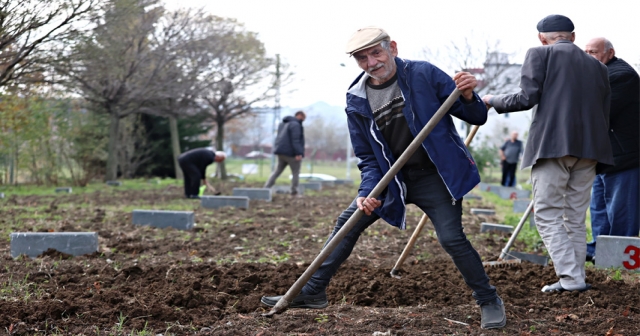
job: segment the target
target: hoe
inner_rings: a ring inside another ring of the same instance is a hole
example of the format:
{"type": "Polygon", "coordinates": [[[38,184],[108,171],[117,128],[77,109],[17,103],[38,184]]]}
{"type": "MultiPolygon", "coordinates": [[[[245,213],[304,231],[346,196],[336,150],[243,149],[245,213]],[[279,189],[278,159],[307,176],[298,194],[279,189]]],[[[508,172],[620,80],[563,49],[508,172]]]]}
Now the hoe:
{"type": "MultiPolygon", "coordinates": [[[[302,288],[329,255],[361,218],[364,213],[361,209],[357,209],[350,218],[322,250],[300,277],[270,311],[262,316],[272,316],[278,313],[284,312],[289,306],[291,302],[300,292],[302,288]]],[[[381,179],[368,196],[368,198],[374,198],[378,197],[413,154],[421,145],[437,124],[448,111],[462,93],[456,88],[450,95],[415,138],[409,145],[404,152],[381,179]]]]}

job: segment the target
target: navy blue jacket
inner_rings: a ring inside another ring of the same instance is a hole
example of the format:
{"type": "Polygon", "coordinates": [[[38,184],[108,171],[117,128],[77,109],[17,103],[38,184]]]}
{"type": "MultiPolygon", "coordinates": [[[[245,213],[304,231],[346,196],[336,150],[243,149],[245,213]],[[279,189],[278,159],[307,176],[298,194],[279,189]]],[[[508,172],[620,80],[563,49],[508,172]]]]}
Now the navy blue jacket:
{"type": "MultiPolygon", "coordinates": [[[[480,178],[475,162],[455,128],[451,115],[475,125],[485,124],[487,117],[487,110],[485,105],[475,93],[474,100],[466,104],[462,96],[437,125],[423,143],[422,147],[432,160],[451,195],[453,204],[480,182],[480,178]]],[[[347,105],[346,110],[350,135],[355,154],[362,161],[358,164],[362,180],[359,190],[358,196],[367,196],[396,160],[375,122],[366,94],[366,82],[370,76],[363,72],[352,84],[347,93],[347,105]]],[[[411,132],[415,137],[455,88],[455,83],[447,74],[428,62],[404,60],[396,57],[398,82],[405,101],[403,112],[411,132]]],[[[391,225],[405,229],[405,189],[402,174],[398,173],[395,178],[378,198],[382,201],[382,206],[374,212],[391,225]]]]}
{"type": "Polygon", "coordinates": [[[288,116],[283,118],[283,122],[279,125],[278,134],[276,140],[274,154],[283,155],[293,157],[300,155],[304,156],[304,135],[302,122],[293,116],[288,116]]]}

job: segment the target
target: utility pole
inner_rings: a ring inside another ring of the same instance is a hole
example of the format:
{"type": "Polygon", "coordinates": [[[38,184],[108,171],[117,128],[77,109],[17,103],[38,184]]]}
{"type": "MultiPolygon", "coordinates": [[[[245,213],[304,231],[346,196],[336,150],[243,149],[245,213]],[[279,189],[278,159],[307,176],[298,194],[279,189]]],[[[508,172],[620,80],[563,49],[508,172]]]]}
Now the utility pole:
{"type": "MultiPolygon", "coordinates": [[[[351,140],[348,132],[347,131],[346,151],[346,178],[348,181],[351,177],[350,170],[351,172],[351,140]]],[[[345,67],[347,66],[343,63],[339,63],[341,67],[345,67]]]]}
{"type": "Polygon", "coordinates": [[[346,178],[347,180],[351,179],[350,173],[351,169],[351,144],[350,137],[348,137],[346,145],[347,149],[346,150],[346,178]]]}
{"type": "Polygon", "coordinates": [[[278,125],[280,121],[280,75],[281,77],[280,68],[280,55],[276,53],[276,79],[274,84],[275,88],[275,98],[274,117],[272,130],[273,142],[272,146],[271,167],[271,172],[275,171],[275,147],[277,135],[277,131],[278,125]]]}

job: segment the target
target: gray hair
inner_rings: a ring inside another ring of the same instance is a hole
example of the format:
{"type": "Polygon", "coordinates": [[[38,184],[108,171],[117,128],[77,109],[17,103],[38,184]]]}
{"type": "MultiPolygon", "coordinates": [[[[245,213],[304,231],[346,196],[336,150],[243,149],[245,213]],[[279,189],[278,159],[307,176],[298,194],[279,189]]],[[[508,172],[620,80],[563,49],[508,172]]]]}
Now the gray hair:
{"type": "Polygon", "coordinates": [[[392,51],[390,49],[390,41],[386,40],[383,40],[380,44],[380,46],[384,49],[388,51],[392,51]]]}
{"type": "Polygon", "coordinates": [[[571,40],[572,33],[570,32],[543,32],[545,33],[541,33],[545,38],[547,40],[553,42],[560,40],[571,40]]]}
{"type": "Polygon", "coordinates": [[[607,53],[612,49],[614,48],[612,44],[608,39],[604,38],[604,52],[607,53]]]}

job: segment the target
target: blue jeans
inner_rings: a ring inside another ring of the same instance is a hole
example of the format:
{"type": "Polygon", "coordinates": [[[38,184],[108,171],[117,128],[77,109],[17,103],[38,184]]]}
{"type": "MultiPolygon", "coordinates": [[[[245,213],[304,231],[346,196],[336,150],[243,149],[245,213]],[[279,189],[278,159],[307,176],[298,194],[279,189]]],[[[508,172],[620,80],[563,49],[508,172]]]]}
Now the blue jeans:
{"type": "Polygon", "coordinates": [[[593,185],[590,208],[592,233],[593,240],[587,244],[587,254],[591,256],[596,256],[596,244],[597,236],[601,235],[624,236],[638,236],[640,229],[640,210],[639,197],[640,189],[639,182],[640,168],[634,168],[619,172],[596,175],[593,185]]]}
{"type": "MultiPolygon", "coordinates": [[[[464,234],[461,220],[462,214],[461,200],[456,201],[454,206],[451,196],[436,170],[403,170],[403,175],[407,189],[406,203],[413,203],[422,209],[430,218],[435,228],[440,244],[451,257],[467,284],[473,291],[473,296],[478,304],[494,301],[497,297],[496,288],[489,283],[489,279],[483,267],[481,258],[464,234]]],[[[363,216],[313,275],[302,290],[302,294],[314,294],[324,291],[341,264],[348,258],[362,232],[380,218],[374,212],[370,216],[363,216]]],[[[339,216],[336,225],[327,242],[335,235],[357,209],[355,199],[348,208],[339,216]]]]}

